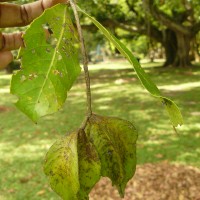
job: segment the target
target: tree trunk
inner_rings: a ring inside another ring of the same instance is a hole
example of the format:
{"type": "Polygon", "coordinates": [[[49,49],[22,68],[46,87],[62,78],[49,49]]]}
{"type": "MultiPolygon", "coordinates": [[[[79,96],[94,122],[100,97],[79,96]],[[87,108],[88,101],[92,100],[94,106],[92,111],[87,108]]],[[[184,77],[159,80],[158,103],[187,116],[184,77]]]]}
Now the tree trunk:
{"type": "Polygon", "coordinates": [[[189,52],[190,54],[190,45],[191,37],[185,35],[179,32],[175,32],[171,30],[167,29],[165,32],[165,35],[163,43],[165,50],[166,57],[166,61],[164,64],[165,67],[171,66],[174,67],[182,67],[182,68],[191,66],[190,57],[189,52]]]}
{"type": "Polygon", "coordinates": [[[189,56],[190,50],[190,45],[191,37],[185,35],[179,32],[177,32],[176,35],[178,48],[177,49],[177,53],[175,61],[175,66],[182,67],[190,67],[192,65],[190,61],[190,54],[189,56]]]}
{"type": "Polygon", "coordinates": [[[165,51],[166,60],[164,64],[164,67],[173,66],[174,62],[176,58],[177,52],[177,41],[175,33],[171,30],[167,29],[164,33],[164,37],[163,37],[164,39],[163,44],[165,51]]]}

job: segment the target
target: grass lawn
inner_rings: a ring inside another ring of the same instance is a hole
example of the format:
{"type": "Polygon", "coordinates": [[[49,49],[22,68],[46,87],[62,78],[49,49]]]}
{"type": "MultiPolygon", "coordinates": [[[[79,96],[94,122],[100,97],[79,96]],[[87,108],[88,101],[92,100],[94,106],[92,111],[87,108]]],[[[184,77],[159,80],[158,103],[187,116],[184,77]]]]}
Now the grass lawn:
{"type": "MultiPolygon", "coordinates": [[[[189,69],[164,69],[159,67],[159,64],[143,64],[146,70],[164,94],[175,101],[179,106],[184,117],[185,125],[178,129],[178,134],[175,133],[169,121],[167,114],[160,102],[153,98],[143,89],[132,68],[127,62],[122,60],[117,62],[109,62],[90,66],[93,102],[93,111],[101,115],[116,116],[128,120],[134,123],[138,129],[139,133],[137,153],[138,160],[138,164],[151,163],[167,160],[171,162],[200,167],[200,101],[200,67],[189,69]]],[[[39,121],[37,125],[33,124],[24,114],[17,110],[13,104],[17,99],[9,93],[9,85],[11,76],[1,72],[0,75],[0,200],[55,200],[59,198],[51,190],[42,169],[43,158],[48,149],[57,138],[66,133],[77,128],[81,123],[84,117],[85,109],[85,88],[83,75],[80,76],[73,88],[69,93],[64,109],[53,115],[47,116],[39,121]]]]}

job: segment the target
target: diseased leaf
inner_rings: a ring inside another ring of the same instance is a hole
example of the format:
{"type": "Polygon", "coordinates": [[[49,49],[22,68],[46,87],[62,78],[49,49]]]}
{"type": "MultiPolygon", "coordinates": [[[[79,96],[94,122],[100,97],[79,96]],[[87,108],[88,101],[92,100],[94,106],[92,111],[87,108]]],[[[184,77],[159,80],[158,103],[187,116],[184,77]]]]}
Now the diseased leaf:
{"type": "Polygon", "coordinates": [[[174,127],[175,126],[180,124],[181,126],[180,122],[180,118],[181,120],[182,118],[181,112],[177,112],[178,109],[179,111],[179,109],[175,103],[169,99],[165,97],[162,98],[162,103],[164,104],[166,109],[169,114],[170,118],[173,123],[174,127]]]}
{"type": "Polygon", "coordinates": [[[64,200],[79,200],[76,196],[79,190],[79,181],[78,164],[77,143],[77,134],[78,133],[74,132],[69,135],[55,142],[51,148],[49,150],[46,156],[44,167],[44,171],[45,173],[49,178],[50,184],[52,189],[64,200]]]}
{"type": "Polygon", "coordinates": [[[137,132],[133,124],[125,120],[112,117],[104,117],[92,114],[87,123],[86,132],[83,130],[76,131],[57,141],[49,150],[46,156],[44,167],[44,172],[49,178],[52,189],[61,197],[65,200],[88,200],[90,191],[99,180],[101,176],[109,177],[112,181],[114,186],[115,184],[122,198],[124,196],[124,192],[127,182],[131,179],[135,172],[136,166],[136,148],[137,132]]]}
{"type": "Polygon", "coordinates": [[[80,189],[77,195],[78,199],[81,200],[85,200],[89,199],[89,194],[94,185],[98,182],[101,176],[100,171],[101,173],[101,164],[99,159],[98,154],[94,146],[89,140],[86,136],[85,132],[82,130],[83,131],[79,131],[78,140],[78,147],[79,167],[79,177],[80,189]]]}
{"type": "Polygon", "coordinates": [[[46,156],[46,160],[44,166],[44,172],[49,178],[50,183],[53,190],[64,200],[86,200],[90,198],[88,196],[95,183],[100,179],[100,169],[101,167],[98,155],[92,143],[87,139],[84,131],[78,131],[70,134],[54,143],[54,144],[49,150],[46,156]]]}
{"type": "Polygon", "coordinates": [[[58,4],[56,6],[46,10],[40,17],[33,21],[29,28],[26,31],[23,37],[25,45],[26,46],[21,48],[19,55],[21,58],[22,65],[21,70],[17,72],[17,74],[13,75],[11,85],[11,93],[16,95],[19,99],[16,106],[34,121],[37,121],[42,116],[53,113],[60,109],[64,103],[67,97],[67,92],[69,91],[77,77],[80,73],[81,69],[79,65],[78,50],[78,43],[77,34],[75,30],[69,14],[68,7],[65,5],[58,4]],[[48,28],[50,33],[44,30],[48,28]]]}
{"type": "Polygon", "coordinates": [[[110,117],[104,117],[93,114],[89,120],[88,126],[86,132],[91,141],[94,145],[99,155],[101,163],[101,176],[109,177],[112,181],[113,185],[116,185],[121,196],[123,197],[125,188],[127,183],[133,176],[135,172],[136,166],[136,148],[137,132],[133,124],[127,121],[118,118],[110,117]]]}
{"type": "Polygon", "coordinates": [[[111,41],[120,52],[132,65],[138,77],[142,84],[147,90],[149,93],[163,102],[165,102],[164,104],[169,115],[169,117],[174,127],[175,126],[182,125],[183,123],[183,119],[181,113],[179,109],[175,103],[169,99],[161,95],[160,91],[154,83],[145,72],[138,61],[133,55],[130,50],[126,48],[126,46],[122,43],[104,27],[96,20],[88,14],[81,9],[79,7],[79,11],[83,13],[85,15],[90,18],[90,19],[99,29],[109,41],[111,41]]]}

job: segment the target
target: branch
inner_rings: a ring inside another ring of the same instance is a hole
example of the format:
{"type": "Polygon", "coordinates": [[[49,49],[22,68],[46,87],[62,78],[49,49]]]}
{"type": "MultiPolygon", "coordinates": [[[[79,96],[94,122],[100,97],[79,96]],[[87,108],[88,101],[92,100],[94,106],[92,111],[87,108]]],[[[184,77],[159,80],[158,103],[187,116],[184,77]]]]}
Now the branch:
{"type": "Polygon", "coordinates": [[[133,4],[129,4],[131,3],[127,0],[125,1],[130,11],[132,11],[137,17],[138,15],[138,14],[134,8],[133,4]]]}
{"type": "Polygon", "coordinates": [[[159,21],[163,23],[164,25],[173,30],[176,32],[180,32],[186,35],[191,35],[191,31],[187,28],[176,22],[171,18],[164,13],[159,10],[158,9],[155,5],[154,1],[152,0],[143,0],[144,4],[146,7],[147,12],[148,12],[153,16],[159,21]]]}
{"type": "MultiPolygon", "coordinates": [[[[161,43],[163,43],[163,36],[161,31],[155,26],[151,24],[150,25],[149,30],[151,30],[147,33],[146,29],[143,25],[145,24],[138,24],[136,28],[135,24],[134,27],[132,24],[118,23],[117,21],[110,19],[107,20],[101,23],[106,27],[109,28],[119,28],[123,30],[127,31],[134,35],[140,33],[138,34],[146,35],[161,43]]],[[[91,32],[95,32],[99,29],[93,24],[85,25],[83,23],[82,28],[82,29],[87,30],[91,32]]]]}
{"type": "Polygon", "coordinates": [[[126,24],[126,22],[122,23],[119,22],[115,20],[111,19],[108,19],[103,22],[102,23],[103,25],[107,27],[120,28],[127,31],[136,33],[136,32],[138,33],[139,31],[137,27],[131,24],[126,24]]]}
{"type": "Polygon", "coordinates": [[[196,23],[192,28],[192,34],[195,35],[200,31],[200,22],[198,23],[196,23]]]}
{"type": "Polygon", "coordinates": [[[84,129],[88,120],[88,118],[92,115],[91,100],[91,94],[90,83],[90,79],[88,67],[88,57],[86,52],[84,40],[82,30],[80,23],[79,16],[77,11],[76,4],[74,1],[75,0],[70,0],[70,4],[73,10],[76,22],[78,32],[81,45],[81,51],[83,58],[83,65],[85,76],[86,87],[87,103],[87,117],[84,123],[83,124],[81,129],[84,129]]]}
{"type": "MultiPolygon", "coordinates": [[[[140,29],[139,29],[134,25],[125,23],[124,21],[124,23],[120,23],[112,19],[106,19],[108,20],[100,21],[100,22],[102,25],[108,28],[120,28],[129,32],[134,33],[139,33],[141,32],[140,29]]],[[[93,24],[82,24],[82,26],[81,26],[83,30],[87,30],[91,32],[95,32],[99,29],[93,24]]]]}

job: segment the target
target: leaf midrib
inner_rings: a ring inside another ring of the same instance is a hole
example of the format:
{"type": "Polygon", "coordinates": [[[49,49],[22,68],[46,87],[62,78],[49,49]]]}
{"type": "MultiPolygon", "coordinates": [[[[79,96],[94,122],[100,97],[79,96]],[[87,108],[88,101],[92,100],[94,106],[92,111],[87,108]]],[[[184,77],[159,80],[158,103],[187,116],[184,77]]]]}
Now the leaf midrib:
{"type": "MultiPolygon", "coordinates": [[[[51,63],[50,64],[49,68],[47,72],[47,75],[46,76],[43,84],[38,95],[38,97],[35,103],[37,103],[39,100],[41,96],[43,90],[45,86],[47,81],[52,68],[55,61],[56,54],[59,46],[60,46],[61,41],[63,37],[65,28],[63,27],[62,27],[59,39],[58,40],[56,47],[55,47],[51,63]]],[[[63,19],[63,23],[66,23],[66,7],[64,12],[63,19]]]]}

